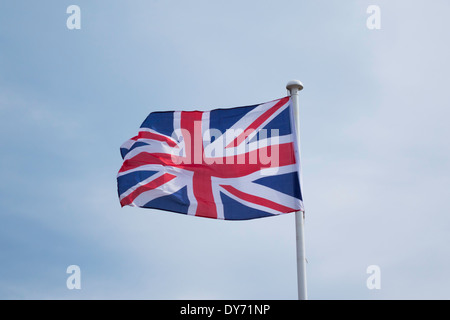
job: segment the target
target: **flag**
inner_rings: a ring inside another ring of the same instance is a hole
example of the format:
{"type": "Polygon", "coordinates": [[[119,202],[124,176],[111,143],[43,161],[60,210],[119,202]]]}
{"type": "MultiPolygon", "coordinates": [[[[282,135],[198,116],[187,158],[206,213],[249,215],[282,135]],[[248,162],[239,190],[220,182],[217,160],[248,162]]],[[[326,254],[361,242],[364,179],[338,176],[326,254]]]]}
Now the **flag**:
{"type": "Polygon", "coordinates": [[[118,192],[121,206],[132,206],[157,209],[195,216],[228,220],[245,220],[266,217],[298,211],[303,211],[303,205],[300,179],[301,175],[296,131],[294,122],[292,101],[289,96],[269,102],[250,106],[204,111],[171,111],[150,113],[141,126],[138,135],[125,142],[120,149],[124,161],[117,176],[118,192]]]}

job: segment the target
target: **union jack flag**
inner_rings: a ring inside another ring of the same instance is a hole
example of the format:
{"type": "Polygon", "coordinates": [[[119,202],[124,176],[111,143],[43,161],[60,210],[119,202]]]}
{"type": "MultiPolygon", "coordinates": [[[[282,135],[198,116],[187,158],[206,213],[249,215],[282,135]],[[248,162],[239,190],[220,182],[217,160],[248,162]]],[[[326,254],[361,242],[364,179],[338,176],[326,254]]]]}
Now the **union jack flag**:
{"type": "Polygon", "coordinates": [[[207,111],[174,111],[150,113],[141,126],[138,135],[125,142],[121,147],[121,152],[124,162],[117,175],[118,189],[121,206],[133,206],[165,210],[190,215],[217,219],[234,220],[244,220],[265,217],[303,210],[299,156],[291,99],[286,97],[270,102],[249,106],[207,111]]]}

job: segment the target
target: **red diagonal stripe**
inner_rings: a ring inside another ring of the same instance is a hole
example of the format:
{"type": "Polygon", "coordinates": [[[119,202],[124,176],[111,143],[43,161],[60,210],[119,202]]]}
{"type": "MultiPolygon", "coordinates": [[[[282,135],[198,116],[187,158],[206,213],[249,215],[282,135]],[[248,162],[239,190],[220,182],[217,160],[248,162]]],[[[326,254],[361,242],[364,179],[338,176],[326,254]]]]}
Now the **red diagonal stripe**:
{"type": "Polygon", "coordinates": [[[230,143],[226,146],[226,148],[235,147],[237,146],[244,141],[246,137],[252,133],[255,130],[286,103],[289,99],[289,97],[287,97],[280,99],[275,105],[265,112],[259,117],[235,139],[230,143]]]}
{"type": "Polygon", "coordinates": [[[287,213],[296,211],[297,210],[282,205],[274,202],[267,199],[256,196],[240,191],[233,187],[229,185],[219,185],[229,192],[237,197],[249,202],[253,203],[273,209],[282,213],[287,213]]]}
{"type": "Polygon", "coordinates": [[[170,146],[172,147],[176,147],[177,145],[175,142],[168,137],[159,134],[146,131],[140,131],[137,137],[135,137],[136,139],[133,138],[133,140],[142,139],[150,139],[165,142],[170,146]]]}
{"type": "Polygon", "coordinates": [[[161,176],[153,180],[146,184],[139,187],[121,200],[120,202],[122,207],[131,204],[135,199],[137,197],[144,192],[147,191],[155,189],[164,184],[170,181],[176,177],[177,176],[170,174],[166,173],[161,176]]]}
{"type": "Polygon", "coordinates": [[[165,166],[176,166],[181,167],[176,165],[173,160],[177,157],[169,154],[159,153],[154,153],[142,152],[131,158],[124,161],[120,170],[119,169],[119,173],[140,167],[140,166],[152,164],[157,164],[165,166]]]}

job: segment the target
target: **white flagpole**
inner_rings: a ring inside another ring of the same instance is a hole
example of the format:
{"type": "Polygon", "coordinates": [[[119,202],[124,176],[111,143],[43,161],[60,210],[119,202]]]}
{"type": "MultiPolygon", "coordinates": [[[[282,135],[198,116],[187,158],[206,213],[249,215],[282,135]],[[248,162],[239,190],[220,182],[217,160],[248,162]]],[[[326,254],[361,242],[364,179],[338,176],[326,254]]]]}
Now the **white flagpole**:
{"type": "MultiPolygon", "coordinates": [[[[306,266],[305,250],[304,233],[304,218],[305,220],[304,212],[298,210],[295,214],[296,238],[297,269],[298,295],[298,300],[307,300],[306,266]]],[[[300,153],[300,137],[299,114],[299,107],[298,92],[302,90],[303,86],[301,82],[297,80],[293,80],[288,82],[286,86],[287,90],[289,90],[293,106],[293,110],[297,135],[298,149],[300,153]]]]}

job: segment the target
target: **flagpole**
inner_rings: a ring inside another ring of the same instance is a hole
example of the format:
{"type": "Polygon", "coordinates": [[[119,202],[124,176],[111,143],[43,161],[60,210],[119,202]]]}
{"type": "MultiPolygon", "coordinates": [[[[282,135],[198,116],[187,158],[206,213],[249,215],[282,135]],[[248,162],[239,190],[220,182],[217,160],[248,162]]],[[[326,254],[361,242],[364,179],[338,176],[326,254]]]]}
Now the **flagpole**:
{"type": "MultiPolygon", "coordinates": [[[[295,214],[296,242],[297,268],[298,300],[307,300],[306,266],[305,248],[304,233],[304,221],[305,217],[303,211],[297,211],[295,214]]],[[[298,92],[302,90],[303,86],[301,82],[297,80],[293,80],[288,82],[286,86],[287,90],[289,90],[293,106],[293,110],[297,135],[298,149],[300,153],[300,137],[299,114],[299,105],[298,92]]],[[[297,156],[300,157],[299,153],[297,156]]]]}

